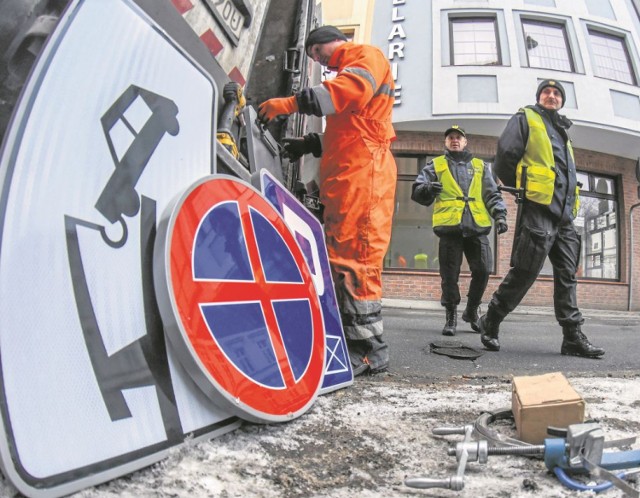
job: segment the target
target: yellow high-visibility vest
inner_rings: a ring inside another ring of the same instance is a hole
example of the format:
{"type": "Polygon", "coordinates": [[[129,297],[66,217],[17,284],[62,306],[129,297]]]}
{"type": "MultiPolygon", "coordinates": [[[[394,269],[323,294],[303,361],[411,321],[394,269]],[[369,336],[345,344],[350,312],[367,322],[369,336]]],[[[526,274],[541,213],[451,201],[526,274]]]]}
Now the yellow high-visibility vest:
{"type": "Polygon", "coordinates": [[[419,269],[428,269],[428,255],[425,253],[419,253],[414,256],[414,268],[419,269]]]}
{"type": "MultiPolygon", "coordinates": [[[[526,199],[544,205],[550,205],[553,197],[556,174],[552,145],[548,135],[546,127],[542,118],[538,113],[529,108],[523,108],[529,127],[529,136],[524,155],[516,169],[516,188],[520,188],[522,178],[522,169],[526,164],[527,168],[526,199]]],[[[575,196],[575,202],[573,208],[573,217],[577,215],[579,204],[579,187],[576,185],[575,196]]],[[[569,140],[567,146],[571,159],[575,163],[573,148],[569,140]]]]}
{"type": "Polygon", "coordinates": [[[443,186],[443,190],[435,199],[432,221],[432,226],[455,226],[461,223],[465,204],[468,202],[472,216],[476,224],[481,227],[491,226],[491,218],[482,199],[482,180],[484,169],[484,164],[482,160],[475,158],[471,160],[474,171],[474,175],[471,182],[467,199],[465,201],[463,192],[455,180],[449,169],[447,160],[445,156],[438,156],[433,160],[435,171],[439,181],[443,186]]]}

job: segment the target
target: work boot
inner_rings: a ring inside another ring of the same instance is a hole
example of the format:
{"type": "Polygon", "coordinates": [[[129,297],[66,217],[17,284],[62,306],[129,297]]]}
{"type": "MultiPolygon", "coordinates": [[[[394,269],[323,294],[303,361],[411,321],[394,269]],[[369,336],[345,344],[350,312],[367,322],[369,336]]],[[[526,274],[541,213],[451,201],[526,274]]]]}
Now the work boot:
{"type": "Polygon", "coordinates": [[[353,376],[356,377],[364,374],[369,371],[370,367],[366,357],[356,362],[353,361],[351,362],[352,366],[353,376]]]}
{"type": "Polygon", "coordinates": [[[347,347],[354,377],[359,376],[370,371],[370,364],[367,355],[371,348],[369,341],[365,340],[347,340],[347,347]]]}
{"type": "Polygon", "coordinates": [[[389,362],[388,346],[381,336],[374,336],[369,340],[371,344],[371,348],[365,360],[369,366],[369,370],[371,374],[376,374],[385,372],[388,370],[389,362]]]}
{"type": "Polygon", "coordinates": [[[478,326],[479,314],[479,306],[474,306],[467,304],[462,316],[463,321],[470,323],[472,330],[478,332],[479,330],[478,326]]]}
{"type": "Polygon", "coordinates": [[[446,320],[445,325],[442,331],[442,335],[449,336],[454,336],[456,332],[457,318],[457,306],[446,306],[446,320]]]}
{"type": "Polygon", "coordinates": [[[499,326],[502,320],[502,318],[489,306],[487,313],[478,320],[478,328],[481,335],[481,342],[488,350],[495,351],[500,351],[500,344],[498,338],[499,330],[499,326]]]}
{"type": "Polygon", "coordinates": [[[591,358],[599,358],[605,354],[605,350],[601,348],[592,345],[587,338],[582,332],[579,324],[575,324],[573,325],[563,326],[563,341],[561,347],[561,354],[591,358]]]}

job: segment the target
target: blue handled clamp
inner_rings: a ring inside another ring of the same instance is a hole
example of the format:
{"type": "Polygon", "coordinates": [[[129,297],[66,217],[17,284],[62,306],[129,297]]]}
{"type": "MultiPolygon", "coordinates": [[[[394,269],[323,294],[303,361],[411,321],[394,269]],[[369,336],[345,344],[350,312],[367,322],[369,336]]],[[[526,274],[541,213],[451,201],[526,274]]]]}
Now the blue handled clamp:
{"type": "Polygon", "coordinates": [[[626,446],[634,442],[635,438],[605,442],[604,433],[597,423],[571,424],[566,431],[566,439],[556,438],[545,439],[544,461],[548,469],[554,472],[560,481],[569,488],[582,491],[587,490],[599,492],[616,486],[630,496],[636,498],[640,498],[640,493],[622,479],[637,471],[628,470],[640,466],[640,450],[612,452],[606,452],[605,448],[626,446]],[[596,477],[606,479],[607,482],[591,486],[582,484],[569,476],[574,473],[589,473],[596,477]],[[616,475],[610,471],[624,470],[616,475]]]}

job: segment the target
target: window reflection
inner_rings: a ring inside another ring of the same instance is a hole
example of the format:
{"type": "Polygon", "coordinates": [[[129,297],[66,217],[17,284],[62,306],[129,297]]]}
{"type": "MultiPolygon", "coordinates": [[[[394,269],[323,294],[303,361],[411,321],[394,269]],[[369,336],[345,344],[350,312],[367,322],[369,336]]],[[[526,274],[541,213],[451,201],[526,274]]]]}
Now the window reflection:
{"type": "Polygon", "coordinates": [[[452,53],[452,59],[451,63],[454,65],[497,65],[501,64],[498,49],[495,18],[467,19],[454,19],[451,21],[452,53]]]}
{"type": "Polygon", "coordinates": [[[547,23],[536,21],[523,21],[522,23],[527,51],[529,67],[534,67],[545,68],[564,71],[573,71],[573,64],[564,25],[551,23],[547,23]]]}
{"type": "Polygon", "coordinates": [[[632,69],[629,56],[624,39],[620,37],[597,32],[593,30],[589,30],[590,40],[593,54],[595,75],[629,84],[636,84],[636,79],[632,69]]]}

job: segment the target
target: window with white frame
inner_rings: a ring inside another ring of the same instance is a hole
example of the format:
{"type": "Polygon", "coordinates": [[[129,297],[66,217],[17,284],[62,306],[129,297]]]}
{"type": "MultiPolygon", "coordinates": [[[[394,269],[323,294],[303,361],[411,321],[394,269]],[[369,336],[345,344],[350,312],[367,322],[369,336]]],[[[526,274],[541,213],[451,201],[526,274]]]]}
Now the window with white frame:
{"type": "Polygon", "coordinates": [[[456,66],[467,65],[502,65],[498,41],[496,19],[492,17],[458,17],[450,19],[451,53],[451,64],[456,66]]]}
{"type": "Polygon", "coordinates": [[[576,228],[582,237],[582,249],[579,276],[587,278],[618,280],[620,278],[619,271],[619,233],[617,219],[619,214],[617,192],[615,179],[597,174],[578,172],[578,179],[582,184],[580,195],[581,204],[575,223],[576,228]]]}
{"type": "Polygon", "coordinates": [[[574,72],[574,67],[573,60],[569,44],[565,25],[561,23],[557,23],[534,20],[526,20],[522,19],[522,24],[524,39],[529,67],[533,67],[550,69],[570,72],[574,72]]]}
{"type": "MultiPolygon", "coordinates": [[[[582,185],[580,191],[580,206],[574,224],[582,240],[579,266],[577,276],[581,278],[608,280],[620,280],[620,269],[619,232],[617,220],[619,212],[618,206],[619,202],[615,178],[592,173],[577,172],[577,179],[582,185]]],[[[546,259],[541,275],[552,275],[553,271],[550,261],[546,259]]]]}
{"type": "Polygon", "coordinates": [[[588,32],[593,56],[593,63],[595,75],[601,77],[629,84],[637,84],[637,79],[632,66],[625,38],[621,36],[605,33],[589,28],[588,32]]]}

